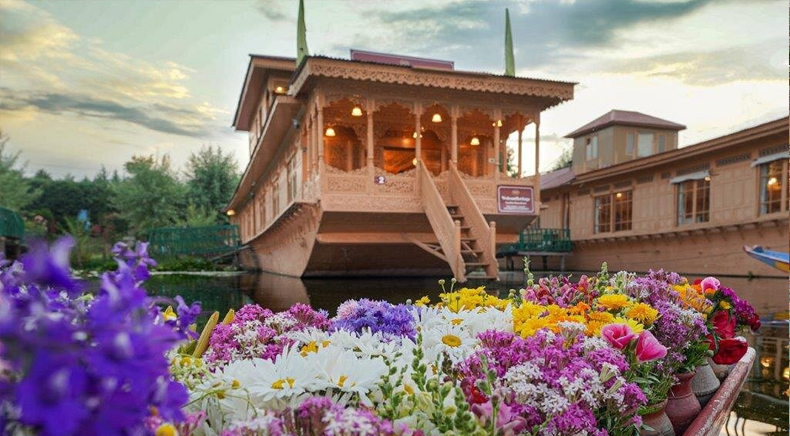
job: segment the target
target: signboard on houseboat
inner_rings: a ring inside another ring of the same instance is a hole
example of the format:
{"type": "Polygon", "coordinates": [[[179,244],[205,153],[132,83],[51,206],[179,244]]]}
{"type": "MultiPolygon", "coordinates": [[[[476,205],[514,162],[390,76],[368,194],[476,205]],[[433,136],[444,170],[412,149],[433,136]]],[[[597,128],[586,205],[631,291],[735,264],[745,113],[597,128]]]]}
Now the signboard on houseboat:
{"type": "Polygon", "coordinates": [[[499,213],[520,214],[534,214],[533,190],[532,187],[502,185],[497,187],[497,205],[499,213]]]}

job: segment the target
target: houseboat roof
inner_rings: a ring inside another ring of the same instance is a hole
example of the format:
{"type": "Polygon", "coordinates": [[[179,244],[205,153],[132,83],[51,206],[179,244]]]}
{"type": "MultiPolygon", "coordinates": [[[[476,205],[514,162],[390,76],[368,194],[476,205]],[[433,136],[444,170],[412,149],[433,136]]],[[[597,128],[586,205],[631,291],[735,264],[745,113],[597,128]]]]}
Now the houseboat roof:
{"type": "Polygon", "coordinates": [[[541,175],[541,190],[547,190],[556,188],[576,182],[583,183],[626,174],[652,167],[686,161],[700,155],[762,138],[767,136],[779,134],[786,132],[790,121],[788,117],[781,118],[688,146],[660,153],[650,156],[631,160],[600,169],[592,170],[576,176],[570,168],[565,168],[547,173],[541,175]]]}
{"type": "Polygon", "coordinates": [[[429,59],[373,53],[369,56],[358,56],[354,59],[348,59],[319,55],[308,56],[296,69],[296,58],[251,54],[246,76],[234,117],[233,128],[244,131],[249,130],[249,121],[258,95],[250,95],[249,89],[261,86],[269,71],[273,70],[291,73],[288,95],[294,96],[304,91],[310,84],[311,78],[322,77],[346,79],[403,85],[421,86],[477,92],[488,92],[547,98],[541,109],[546,109],[573,98],[573,88],[578,83],[563,81],[507,76],[500,74],[440,68],[428,63],[429,59]],[[392,58],[414,59],[414,62],[393,62],[392,58]]]}
{"type": "Polygon", "coordinates": [[[566,135],[566,138],[576,138],[580,136],[600,130],[613,125],[624,125],[642,127],[658,128],[678,131],[686,129],[686,126],[642,113],[633,111],[617,110],[611,110],[611,111],[566,135]]]}

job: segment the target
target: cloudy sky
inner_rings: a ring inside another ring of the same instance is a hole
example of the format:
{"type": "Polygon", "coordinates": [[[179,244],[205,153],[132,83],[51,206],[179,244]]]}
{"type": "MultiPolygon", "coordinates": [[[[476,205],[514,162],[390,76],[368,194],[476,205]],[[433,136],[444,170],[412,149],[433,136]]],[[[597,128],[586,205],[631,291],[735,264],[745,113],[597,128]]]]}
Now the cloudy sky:
{"type": "MultiPolygon", "coordinates": [[[[377,1],[305,0],[310,52],[347,58],[349,47],[452,60],[460,70],[503,72],[504,8],[511,8],[517,75],[579,82],[575,99],[543,114],[541,163],[548,168],[568,142],[562,136],[613,108],[639,111],[688,125],[681,135],[682,146],[788,115],[788,82],[784,73],[788,65],[788,0],[524,0],[518,1],[422,0],[377,1]]],[[[92,175],[103,165],[113,171],[135,154],[169,154],[178,167],[203,144],[219,145],[235,154],[243,168],[248,159],[246,133],[233,131],[230,126],[250,53],[294,56],[297,1],[248,0],[182,1],[34,1],[0,0],[0,127],[10,138],[10,148],[22,151],[30,172],[42,168],[55,175],[92,175]]],[[[526,152],[525,168],[533,168],[526,152]]]]}

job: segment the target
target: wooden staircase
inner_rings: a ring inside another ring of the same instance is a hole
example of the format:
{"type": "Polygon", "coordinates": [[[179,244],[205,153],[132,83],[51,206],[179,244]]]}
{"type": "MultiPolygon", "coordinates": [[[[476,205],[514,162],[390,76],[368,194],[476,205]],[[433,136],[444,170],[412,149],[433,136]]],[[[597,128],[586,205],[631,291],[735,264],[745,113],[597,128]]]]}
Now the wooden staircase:
{"type": "Polygon", "coordinates": [[[450,192],[454,204],[447,205],[439,193],[430,174],[421,161],[418,165],[418,174],[421,202],[436,237],[436,242],[423,242],[407,235],[403,235],[409,240],[434,255],[448,263],[457,281],[465,282],[470,275],[480,279],[498,279],[498,268],[495,245],[496,227],[494,222],[487,223],[461,178],[456,168],[451,166],[449,177],[450,192]]]}

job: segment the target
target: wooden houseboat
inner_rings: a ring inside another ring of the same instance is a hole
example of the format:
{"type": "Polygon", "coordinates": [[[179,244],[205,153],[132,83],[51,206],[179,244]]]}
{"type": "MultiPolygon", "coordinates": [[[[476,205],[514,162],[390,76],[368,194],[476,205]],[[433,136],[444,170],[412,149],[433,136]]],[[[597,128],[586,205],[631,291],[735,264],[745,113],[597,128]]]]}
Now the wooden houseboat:
{"type": "Polygon", "coordinates": [[[523,178],[520,166],[512,176],[507,170],[506,138],[516,131],[519,139],[517,162],[521,162],[521,131],[534,127],[536,140],[529,147],[538,162],[540,115],[545,110],[573,98],[574,83],[516,77],[455,70],[451,62],[351,50],[350,60],[307,55],[298,64],[294,58],[251,55],[234,122],[236,130],[249,132],[250,160],[226,211],[240,228],[242,243],[251,248],[242,256],[245,266],[292,276],[451,274],[462,283],[470,274],[492,279],[497,278],[496,246],[514,242],[523,228],[536,218],[540,209],[539,174],[523,178]]]}

